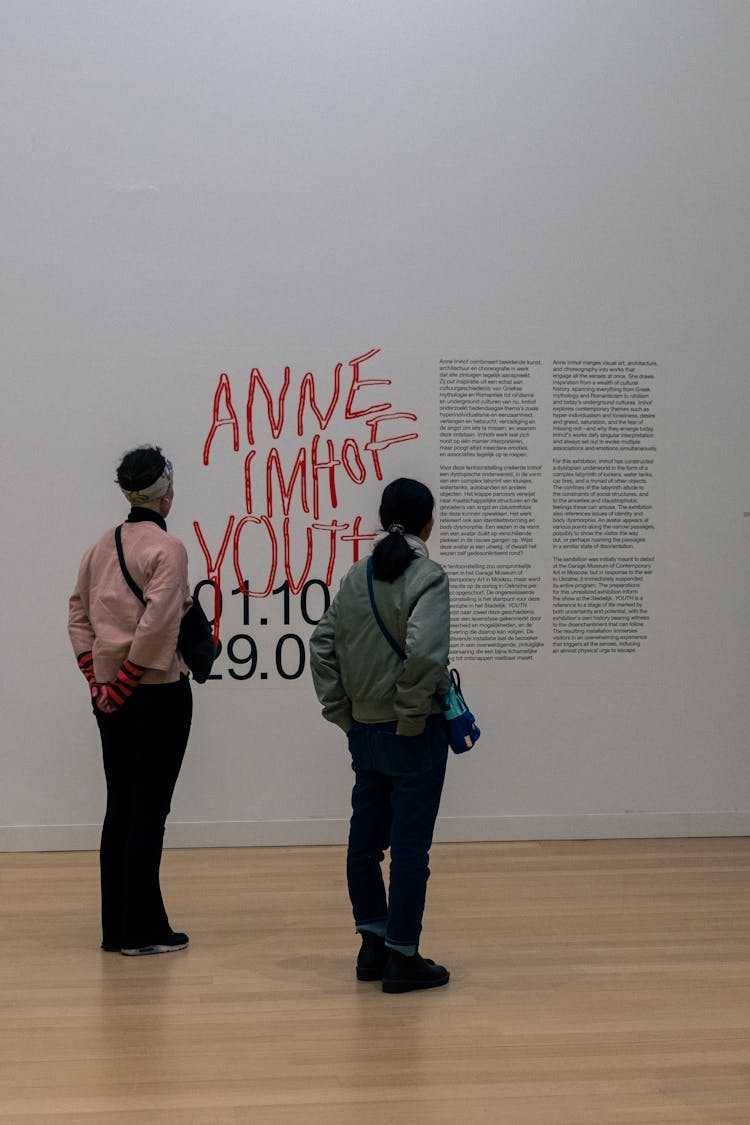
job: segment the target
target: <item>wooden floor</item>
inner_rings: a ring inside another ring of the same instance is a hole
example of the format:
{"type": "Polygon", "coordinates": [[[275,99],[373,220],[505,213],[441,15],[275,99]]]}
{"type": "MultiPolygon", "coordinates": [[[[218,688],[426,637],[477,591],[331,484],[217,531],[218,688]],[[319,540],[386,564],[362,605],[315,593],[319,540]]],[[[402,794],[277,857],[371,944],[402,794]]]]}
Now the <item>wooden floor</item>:
{"type": "Polygon", "coordinates": [[[163,880],[172,922],[192,935],[188,952],[136,960],[99,952],[97,858],[90,853],[0,855],[0,1122],[21,1125],[338,1125],[749,1125],[750,1108],[750,839],[447,845],[434,847],[423,950],[452,968],[450,985],[431,992],[392,996],[353,978],[355,942],[345,897],[342,848],[171,851],[164,856],[163,880]]]}

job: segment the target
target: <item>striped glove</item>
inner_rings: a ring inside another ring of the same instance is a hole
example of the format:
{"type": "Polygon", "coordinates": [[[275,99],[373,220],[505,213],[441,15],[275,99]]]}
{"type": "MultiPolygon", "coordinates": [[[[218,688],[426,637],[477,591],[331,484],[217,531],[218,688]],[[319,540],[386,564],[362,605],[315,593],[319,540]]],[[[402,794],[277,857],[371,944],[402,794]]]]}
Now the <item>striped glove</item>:
{"type": "Polygon", "coordinates": [[[113,711],[123,705],[130,697],[137,686],[145,670],[145,666],[141,666],[127,659],[122,664],[114,679],[108,683],[100,686],[97,704],[102,710],[113,711]]]}
{"type": "Polygon", "coordinates": [[[92,651],[90,650],[80,653],[77,657],[78,666],[86,679],[90,687],[94,686],[96,682],[94,670],[92,651]]]}

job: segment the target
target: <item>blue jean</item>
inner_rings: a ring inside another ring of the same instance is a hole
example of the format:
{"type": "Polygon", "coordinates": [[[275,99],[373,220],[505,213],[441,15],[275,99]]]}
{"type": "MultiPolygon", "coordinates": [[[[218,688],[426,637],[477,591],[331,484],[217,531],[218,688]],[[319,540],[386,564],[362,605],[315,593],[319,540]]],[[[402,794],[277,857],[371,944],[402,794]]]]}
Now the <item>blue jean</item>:
{"type": "Polygon", "coordinates": [[[355,777],[347,859],[347,882],[357,930],[371,930],[385,935],[386,945],[408,955],[416,951],[421,931],[429,869],[429,854],[445,776],[448,748],[446,724],[441,714],[429,717],[423,734],[411,737],[396,735],[396,722],[365,724],[354,722],[348,736],[355,777]],[[387,896],[381,869],[384,853],[390,847],[390,882],[387,896]]]}

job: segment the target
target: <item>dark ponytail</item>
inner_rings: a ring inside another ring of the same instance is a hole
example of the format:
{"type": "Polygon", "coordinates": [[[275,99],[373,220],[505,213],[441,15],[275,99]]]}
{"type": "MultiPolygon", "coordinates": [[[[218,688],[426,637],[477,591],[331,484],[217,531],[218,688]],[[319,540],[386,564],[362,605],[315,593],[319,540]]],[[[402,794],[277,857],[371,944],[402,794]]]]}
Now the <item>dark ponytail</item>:
{"type": "Polygon", "coordinates": [[[403,574],[415,556],[415,552],[405,539],[404,534],[418,535],[431,520],[435,502],[430,491],[423,483],[407,478],[398,478],[386,487],[382,496],[379,514],[382,528],[389,533],[375,547],[372,554],[373,574],[376,579],[391,583],[403,574]]]}

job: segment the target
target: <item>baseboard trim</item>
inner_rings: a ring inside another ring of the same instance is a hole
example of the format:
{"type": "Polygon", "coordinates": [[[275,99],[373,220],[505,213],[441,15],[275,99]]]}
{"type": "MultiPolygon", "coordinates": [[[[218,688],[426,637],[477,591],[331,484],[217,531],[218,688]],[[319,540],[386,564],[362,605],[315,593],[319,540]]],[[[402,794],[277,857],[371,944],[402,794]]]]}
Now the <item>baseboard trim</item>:
{"type": "MultiPolygon", "coordinates": [[[[440,817],[435,836],[436,842],[459,842],[692,837],[750,836],[750,811],[688,812],[593,814],[564,816],[440,817]]],[[[346,843],[348,821],[344,819],[313,819],[305,820],[194,822],[169,822],[164,845],[173,848],[336,845],[346,843]]],[[[0,826],[0,852],[95,850],[99,846],[100,825],[0,826]]]]}

